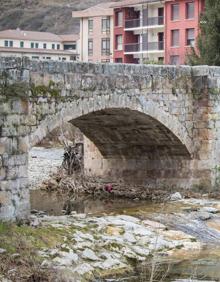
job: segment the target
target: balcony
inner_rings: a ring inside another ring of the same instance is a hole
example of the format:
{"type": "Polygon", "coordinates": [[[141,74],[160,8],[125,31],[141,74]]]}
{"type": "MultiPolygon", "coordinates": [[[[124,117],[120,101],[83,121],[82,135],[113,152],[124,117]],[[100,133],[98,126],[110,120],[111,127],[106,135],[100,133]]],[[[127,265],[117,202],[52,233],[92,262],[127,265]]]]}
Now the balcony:
{"type": "Polygon", "coordinates": [[[143,26],[148,26],[163,25],[164,23],[164,17],[162,16],[158,17],[154,17],[144,18],[143,21],[143,26]]]}
{"type": "Polygon", "coordinates": [[[162,41],[158,42],[145,42],[141,44],[139,43],[130,43],[125,45],[125,53],[134,53],[139,52],[156,51],[163,51],[164,49],[164,42],[162,41]]]}
{"type": "Polygon", "coordinates": [[[125,28],[135,28],[140,27],[140,19],[138,18],[136,19],[126,20],[125,23],[125,28]]]}
{"type": "Polygon", "coordinates": [[[138,27],[147,26],[154,26],[163,25],[164,23],[164,17],[162,16],[158,17],[155,17],[143,18],[143,22],[142,24],[140,18],[127,20],[125,22],[125,29],[140,28],[138,27]]]}

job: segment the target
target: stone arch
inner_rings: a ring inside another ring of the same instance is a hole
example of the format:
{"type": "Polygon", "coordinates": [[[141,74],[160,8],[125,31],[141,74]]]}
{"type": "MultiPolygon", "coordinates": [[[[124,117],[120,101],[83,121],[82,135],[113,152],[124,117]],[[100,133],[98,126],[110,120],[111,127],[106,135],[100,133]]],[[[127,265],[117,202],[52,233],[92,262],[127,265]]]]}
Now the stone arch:
{"type": "MultiPolygon", "coordinates": [[[[87,121],[93,116],[93,117],[104,114],[111,115],[111,114],[120,115],[120,112],[126,115],[131,114],[137,119],[141,120],[146,119],[146,123],[149,122],[153,123],[155,127],[169,139],[170,139],[170,146],[175,143],[177,147],[181,150],[184,155],[189,157],[192,156],[193,152],[192,142],[185,127],[180,123],[176,116],[172,115],[168,112],[165,112],[156,102],[147,100],[143,95],[132,97],[128,95],[118,95],[114,93],[110,95],[99,95],[74,101],[69,104],[68,103],[56,114],[48,117],[41,121],[37,129],[29,136],[30,146],[33,146],[40,141],[50,132],[54,129],[60,126],[61,122],[71,122],[82,130],[85,135],[99,147],[97,140],[94,140],[93,136],[84,129],[82,125],[82,120],[87,121]]],[[[101,149],[102,154],[106,153],[101,149]]]]}

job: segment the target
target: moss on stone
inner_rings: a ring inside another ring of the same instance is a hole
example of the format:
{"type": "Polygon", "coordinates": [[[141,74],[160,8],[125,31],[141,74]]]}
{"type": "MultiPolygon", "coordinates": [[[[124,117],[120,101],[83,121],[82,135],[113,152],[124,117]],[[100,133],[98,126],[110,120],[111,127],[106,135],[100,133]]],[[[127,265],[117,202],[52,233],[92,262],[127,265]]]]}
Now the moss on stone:
{"type": "Polygon", "coordinates": [[[58,84],[51,80],[50,79],[48,86],[44,85],[34,85],[33,83],[31,84],[30,89],[32,96],[37,97],[41,96],[44,97],[50,96],[56,98],[60,97],[61,95],[61,90],[58,86],[58,84]]]}
{"type": "Polygon", "coordinates": [[[0,95],[4,96],[6,98],[19,97],[23,98],[28,96],[29,88],[28,84],[25,82],[17,82],[12,84],[2,83],[1,81],[0,86],[0,95]]]}
{"type": "Polygon", "coordinates": [[[212,95],[217,95],[215,96],[220,95],[220,89],[218,88],[209,88],[209,93],[212,95]]]}

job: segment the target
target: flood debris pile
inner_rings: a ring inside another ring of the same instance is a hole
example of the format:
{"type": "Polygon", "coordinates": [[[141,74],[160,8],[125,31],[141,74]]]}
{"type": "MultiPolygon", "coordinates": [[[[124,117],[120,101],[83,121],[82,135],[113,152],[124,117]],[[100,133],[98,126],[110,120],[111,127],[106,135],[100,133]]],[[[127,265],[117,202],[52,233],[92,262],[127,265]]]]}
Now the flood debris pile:
{"type": "Polygon", "coordinates": [[[159,189],[154,189],[148,188],[142,185],[137,185],[120,182],[109,182],[101,178],[95,177],[87,177],[80,174],[76,174],[68,176],[61,168],[56,174],[52,175],[50,179],[44,181],[40,186],[40,190],[51,191],[56,191],[59,193],[68,193],[70,197],[76,195],[88,195],[96,197],[117,198],[121,198],[134,199],[135,201],[142,200],[162,201],[169,200],[172,193],[172,191],[165,190],[159,189]],[[111,190],[105,188],[111,185],[111,190]]]}
{"type": "Polygon", "coordinates": [[[83,169],[83,143],[77,143],[74,145],[70,146],[66,146],[65,149],[63,159],[62,166],[66,171],[68,176],[78,173],[81,173],[83,169]]]}

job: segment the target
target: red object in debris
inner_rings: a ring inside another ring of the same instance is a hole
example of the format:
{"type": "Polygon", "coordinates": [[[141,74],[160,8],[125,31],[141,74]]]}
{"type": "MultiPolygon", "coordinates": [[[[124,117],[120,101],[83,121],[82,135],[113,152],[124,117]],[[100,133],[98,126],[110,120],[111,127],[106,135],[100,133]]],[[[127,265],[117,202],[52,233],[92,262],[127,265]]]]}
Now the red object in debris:
{"type": "Polygon", "coordinates": [[[109,192],[110,193],[111,193],[113,189],[111,184],[107,184],[106,186],[105,184],[105,191],[109,192]]]}

